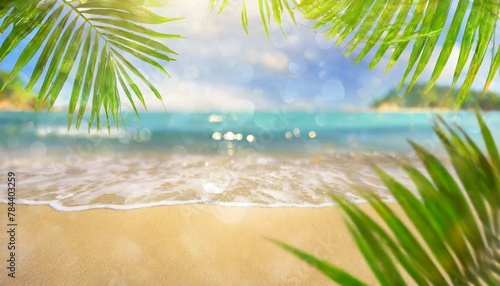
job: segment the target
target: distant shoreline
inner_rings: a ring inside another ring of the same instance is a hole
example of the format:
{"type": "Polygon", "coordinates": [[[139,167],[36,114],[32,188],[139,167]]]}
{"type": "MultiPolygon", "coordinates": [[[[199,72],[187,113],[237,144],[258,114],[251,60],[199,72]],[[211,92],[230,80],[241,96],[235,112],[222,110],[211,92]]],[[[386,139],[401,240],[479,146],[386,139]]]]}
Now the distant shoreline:
{"type": "Polygon", "coordinates": [[[34,109],[33,107],[27,106],[19,106],[12,103],[12,101],[8,100],[0,100],[0,111],[29,111],[34,109]]]}
{"type": "Polygon", "coordinates": [[[451,108],[435,107],[430,108],[424,107],[407,107],[391,106],[381,105],[383,106],[370,108],[370,110],[372,110],[376,112],[452,112],[471,111],[475,111],[472,109],[455,109],[451,108]]]}
{"type": "MultiPolygon", "coordinates": [[[[33,107],[27,106],[20,106],[13,104],[9,101],[3,100],[4,101],[0,101],[0,112],[35,112],[35,109],[33,105],[33,107]]],[[[55,106],[51,108],[51,112],[54,111],[59,112],[68,110],[64,107],[60,106],[55,106]]],[[[43,107],[38,110],[39,111],[47,111],[47,109],[43,107]]]]}
{"type": "MultiPolygon", "coordinates": [[[[297,109],[292,110],[288,110],[284,113],[374,113],[378,112],[383,113],[398,113],[402,112],[409,113],[439,113],[474,112],[474,109],[433,108],[417,107],[407,107],[381,106],[383,107],[352,108],[324,110],[315,110],[307,109],[301,110],[297,109]]],[[[202,113],[211,114],[242,113],[246,113],[248,112],[237,110],[169,110],[165,114],[172,113],[202,113]]],[[[15,106],[11,104],[6,104],[0,101],[0,112],[35,112],[34,108],[15,106]]],[[[67,112],[67,108],[62,106],[55,106],[51,108],[50,112],[67,112]]],[[[150,110],[148,111],[139,111],[139,114],[145,114],[164,113],[166,112],[162,110],[150,110]]],[[[255,110],[255,113],[276,113],[276,110],[255,110]]],[[[484,113],[489,112],[498,112],[499,110],[480,110],[484,113]]],[[[124,113],[133,113],[133,110],[123,110],[124,113]]],[[[41,108],[37,111],[48,111],[44,108],[41,108]]]]}
{"type": "Polygon", "coordinates": [[[489,91],[485,93],[481,91],[469,91],[468,96],[457,102],[461,102],[460,107],[456,109],[451,107],[459,99],[459,91],[448,86],[433,86],[429,91],[424,84],[416,84],[411,90],[406,92],[404,95],[395,89],[391,90],[383,96],[373,100],[371,107],[378,110],[389,111],[400,111],[401,109],[418,110],[422,110],[434,109],[440,112],[446,111],[471,110],[475,111],[477,107],[484,111],[482,112],[500,110],[500,94],[489,91]]]}

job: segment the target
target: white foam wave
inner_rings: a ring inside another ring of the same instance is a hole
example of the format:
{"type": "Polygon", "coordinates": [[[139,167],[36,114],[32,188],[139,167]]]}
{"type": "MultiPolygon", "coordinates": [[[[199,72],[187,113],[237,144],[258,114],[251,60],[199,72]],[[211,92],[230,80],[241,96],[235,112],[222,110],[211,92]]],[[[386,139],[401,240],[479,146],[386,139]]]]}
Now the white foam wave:
{"type": "Polygon", "coordinates": [[[121,138],[127,135],[127,130],[113,128],[109,130],[101,130],[93,129],[89,132],[86,127],[81,127],[79,130],[72,128],[68,130],[65,126],[50,125],[46,126],[40,126],[36,128],[36,132],[37,136],[42,137],[52,136],[65,137],[77,137],[88,138],[93,137],[116,138],[121,138]]]}
{"type": "MultiPolygon", "coordinates": [[[[65,212],[83,211],[95,209],[109,209],[122,211],[155,207],[169,206],[190,205],[196,204],[211,205],[227,207],[235,207],[248,208],[252,207],[267,208],[322,208],[335,206],[339,205],[332,201],[319,204],[303,203],[278,203],[270,204],[246,202],[206,202],[201,200],[179,201],[168,201],[151,203],[126,205],[106,204],[85,205],[77,206],[66,206],[57,201],[38,201],[21,199],[16,201],[16,204],[27,205],[47,205],[58,211],[65,212]]],[[[355,204],[364,204],[369,203],[362,198],[353,200],[348,200],[355,204]]],[[[387,203],[393,203],[398,202],[393,198],[385,198],[381,200],[387,203]]],[[[6,204],[7,200],[2,199],[0,202],[6,204]]]]}
{"type": "MultiPolygon", "coordinates": [[[[0,169],[14,170],[22,180],[23,187],[17,191],[17,203],[35,205],[48,205],[59,211],[76,211],[99,208],[122,210],[171,205],[200,204],[246,207],[303,207],[307,208],[333,206],[330,194],[340,195],[357,204],[367,203],[355,190],[360,186],[368,186],[386,201],[394,200],[388,191],[367,166],[366,157],[346,154],[325,154],[313,156],[248,154],[236,156],[220,155],[180,155],[156,153],[147,155],[134,153],[124,155],[114,154],[110,156],[83,157],[76,161],[68,161],[66,156],[58,155],[44,157],[36,162],[27,158],[0,162],[0,169]]],[[[395,169],[396,163],[378,156],[376,163],[390,172],[395,169]]],[[[408,186],[410,181],[399,173],[391,172],[408,186]]]]}

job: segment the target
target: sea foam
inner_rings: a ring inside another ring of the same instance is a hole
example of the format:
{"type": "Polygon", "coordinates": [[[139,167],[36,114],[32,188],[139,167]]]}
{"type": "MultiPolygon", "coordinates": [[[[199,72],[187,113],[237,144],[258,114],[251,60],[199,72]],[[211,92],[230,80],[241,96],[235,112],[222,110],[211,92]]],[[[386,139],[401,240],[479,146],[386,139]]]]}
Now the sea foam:
{"type": "Polygon", "coordinates": [[[45,204],[61,211],[72,211],[99,208],[108,208],[122,210],[164,205],[199,204],[251,207],[321,207],[334,205],[329,195],[334,194],[343,196],[355,203],[365,202],[357,192],[357,188],[361,186],[369,187],[387,201],[393,201],[392,197],[367,164],[368,160],[376,162],[408,185],[409,180],[397,172],[397,165],[392,156],[368,156],[364,154],[323,154],[314,156],[280,155],[262,154],[230,155],[178,154],[129,154],[124,155],[112,154],[86,157],[76,161],[68,161],[65,156],[55,154],[36,160],[21,160],[2,162],[1,169],[8,168],[15,171],[19,180],[17,195],[18,203],[29,204],[45,204]]]}

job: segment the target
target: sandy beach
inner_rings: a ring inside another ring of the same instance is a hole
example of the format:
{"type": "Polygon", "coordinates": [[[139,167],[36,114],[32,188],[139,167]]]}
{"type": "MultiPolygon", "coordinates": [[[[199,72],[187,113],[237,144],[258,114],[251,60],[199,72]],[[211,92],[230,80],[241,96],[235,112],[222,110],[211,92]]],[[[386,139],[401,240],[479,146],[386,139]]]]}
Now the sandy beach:
{"type": "MultiPolygon", "coordinates": [[[[98,209],[76,212],[58,212],[47,206],[33,206],[19,205],[16,209],[16,279],[8,278],[5,266],[8,255],[6,245],[0,247],[0,256],[2,260],[1,285],[332,285],[329,281],[318,271],[265,239],[267,237],[284,241],[342,267],[372,285],[377,284],[356,247],[342,220],[342,214],[338,207],[315,208],[251,208],[198,205],[166,206],[124,211],[98,209]]],[[[1,204],[2,226],[6,227],[6,204],[1,204]]],[[[1,231],[0,242],[7,244],[6,231],[1,231]]],[[[400,211],[397,205],[393,205],[396,211],[400,211]]]]}

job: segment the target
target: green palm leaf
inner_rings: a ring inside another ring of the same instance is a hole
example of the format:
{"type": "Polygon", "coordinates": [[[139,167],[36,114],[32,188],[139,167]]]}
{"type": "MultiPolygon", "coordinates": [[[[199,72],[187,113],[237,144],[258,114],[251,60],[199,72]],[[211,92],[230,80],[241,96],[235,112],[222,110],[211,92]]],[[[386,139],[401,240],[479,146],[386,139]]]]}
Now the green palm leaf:
{"type": "Polygon", "coordinates": [[[332,280],[340,284],[345,285],[361,286],[366,284],[342,270],[330,265],[326,262],[316,258],[294,247],[282,242],[274,240],[269,240],[272,242],[292,253],[305,261],[319,269],[328,277],[332,280]]]}
{"type": "MultiPolygon", "coordinates": [[[[261,18],[265,33],[269,38],[269,27],[272,17],[280,28],[282,24],[282,14],[288,14],[294,23],[296,22],[294,13],[292,7],[299,5],[295,0],[255,0],[258,1],[259,10],[261,18]]],[[[242,5],[241,20],[244,30],[248,33],[248,18],[246,5],[245,1],[242,1],[242,5]]],[[[211,6],[213,10],[217,7],[219,7],[218,13],[222,12],[229,2],[228,0],[209,0],[211,6]]]]}
{"type": "MultiPolygon", "coordinates": [[[[295,20],[293,8],[297,8],[306,18],[315,22],[314,28],[324,30],[326,39],[335,39],[335,45],[346,44],[346,56],[350,55],[358,48],[361,48],[355,59],[356,64],[367,58],[371,58],[368,67],[373,68],[379,64],[383,57],[389,58],[385,72],[390,70],[399,59],[405,50],[410,49],[410,56],[398,88],[407,83],[406,92],[410,91],[420,78],[434,54],[438,55],[432,74],[425,90],[429,91],[440,77],[449,60],[454,47],[460,42],[460,53],[455,65],[455,70],[451,85],[462,82],[454,107],[458,108],[468,95],[479,70],[483,64],[488,49],[493,43],[493,37],[500,9],[500,2],[487,0],[459,0],[456,9],[452,9],[452,0],[362,0],[358,1],[344,0],[305,0],[298,2],[294,0],[258,0],[262,23],[267,36],[269,36],[269,25],[272,17],[279,26],[282,22],[282,15],[287,14],[295,20]],[[439,39],[444,39],[440,49],[436,49],[439,39]],[[446,27],[446,20],[451,17],[453,21],[446,27]],[[464,77],[463,70],[467,70],[464,77]],[[377,52],[370,53],[373,49],[377,52]]],[[[486,82],[483,89],[486,92],[500,67],[500,46],[492,48],[494,56],[490,65],[486,82]]],[[[242,1],[242,24],[246,32],[248,23],[246,4],[242,1]]],[[[219,14],[229,1],[223,0],[210,0],[212,7],[220,6],[219,14]]]]}
{"type": "MultiPolygon", "coordinates": [[[[386,229],[378,224],[356,205],[338,197],[332,197],[347,215],[347,224],[359,248],[381,285],[403,285],[409,281],[401,281],[397,268],[398,264],[417,285],[444,285],[448,284],[473,285],[500,285],[500,189],[499,154],[490,132],[479,113],[478,118],[488,154],[486,156],[460,127],[452,127],[439,117],[435,124],[435,131],[448,153],[451,164],[461,184],[459,184],[437,158],[416,143],[411,143],[416,153],[424,165],[429,176],[408,164],[402,166],[417,187],[418,197],[378,167],[374,168],[394,196],[416,230],[414,234],[392,211],[391,208],[377,196],[370,192],[365,192],[364,197],[386,224],[386,229]]],[[[274,241],[281,247],[313,265],[334,281],[343,285],[351,284],[329,274],[332,269],[346,277],[353,277],[347,273],[293,247],[283,243],[274,241]]]]}
{"type": "MultiPolygon", "coordinates": [[[[298,7],[305,17],[316,22],[316,28],[326,28],[325,34],[327,38],[337,38],[336,43],[341,45],[350,34],[352,38],[347,44],[347,55],[351,54],[357,46],[365,44],[356,59],[357,63],[369,56],[369,52],[376,44],[379,48],[372,58],[369,67],[374,68],[385,55],[390,58],[386,70],[390,69],[398,60],[405,49],[411,48],[410,57],[406,66],[406,70],[401,80],[400,87],[406,82],[406,78],[414,71],[407,88],[407,92],[413,87],[428,64],[440,38],[444,38],[444,43],[439,52],[439,56],[426,89],[430,89],[441,75],[444,68],[448,62],[453,48],[461,37],[460,54],[456,63],[453,85],[460,80],[464,68],[468,63],[468,69],[462,82],[459,95],[454,105],[458,108],[466,97],[484,61],[486,52],[492,41],[498,16],[499,2],[482,0],[464,1],[459,1],[456,9],[452,13],[450,0],[437,1],[429,0],[420,0],[416,1],[406,0],[393,1],[389,0],[378,1],[368,0],[357,1],[341,0],[334,1],[322,0],[303,0],[298,7]],[[449,15],[453,17],[449,27],[444,26],[449,15]],[[469,9],[471,13],[465,13],[469,9]],[[472,52],[472,58],[468,57],[472,52]]],[[[489,76],[483,88],[486,92],[500,65],[500,47],[496,47],[495,52],[496,56],[489,69],[489,76]]]]}
{"type": "Polygon", "coordinates": [[[131,61],[138,61],[152,66],[169,75],[163,67],[165,62],[172,61],[176,53],[166,46],[161,39],[180,38],[179,35],[162,33],[149,27],[177,20],[177,18],[166,18],[155,14],[136,2],[129,0],[98,0],[76,1],[50,0],[18,0],[0,4],[0,32],[6,33],[5,39],[0,46],[0,62],[4,59],[25,40],[30,41],[21,50],[13,69],[4,86],[14,79],[28,63],[35,60],[35,55],[39,55],[25,90],[31,90],[36,86],[40,86],[37,108],[43,106],[50,110],[73,73],[74,79],[71,83],[71,92],[68,111],[68,127],[69,129],[76,114],[76,129],[80,126],[90,98],[92,98],[89,130],[94,122],[100,129],[102,110],[106,115],[106,124],[109,130],[112,119],[117,126],[121,106],[119,94],[120,90],[124,92],[136,112],[137,110],[130,90],[133,90],[138,100],[144,105],[143,93],[134,80],[140,80],[161,100],[161,94],[135,66],[131,61]]]}

